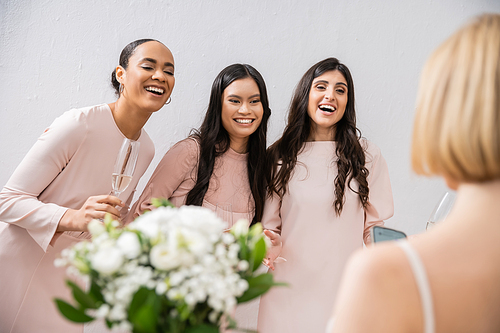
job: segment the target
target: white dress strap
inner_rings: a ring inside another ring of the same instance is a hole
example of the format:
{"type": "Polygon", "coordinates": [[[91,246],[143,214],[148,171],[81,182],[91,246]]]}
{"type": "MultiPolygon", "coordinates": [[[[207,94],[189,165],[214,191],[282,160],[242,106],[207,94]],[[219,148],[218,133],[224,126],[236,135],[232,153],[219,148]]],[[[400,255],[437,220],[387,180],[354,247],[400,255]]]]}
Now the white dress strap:
{"type": "Polygon", "coordinates": [[[408,259],[414,275],[418,288],[422,305],[422,309],[424,320],[424,333],[435,333],[435,325],[433,305],[432,296],[426,272],[425,268],[418,254],[413,247],[409,244],[407,240],[402,240],[395,242],[401,247],[408,259]]]}

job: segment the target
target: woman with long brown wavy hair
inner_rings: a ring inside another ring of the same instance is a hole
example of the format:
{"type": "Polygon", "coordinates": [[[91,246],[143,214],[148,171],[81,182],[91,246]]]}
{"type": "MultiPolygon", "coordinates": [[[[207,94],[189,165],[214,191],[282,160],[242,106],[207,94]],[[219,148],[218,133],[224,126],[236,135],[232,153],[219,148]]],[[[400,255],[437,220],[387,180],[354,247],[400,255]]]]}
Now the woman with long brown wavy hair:
{"type": "Polygon", "coordinates": [[[280,288],[271,291],[261,299],[258,328],[259,332],[324,332],[342,271],[348,256],[369,241],[369,229],[375,225],[382,225],[393,213],[393,201],[387,166],[379,150],[376,146],[360,136],[356,121],[353,79],[347,67],[334,58],[328,58],[312,66],[299,81],[290,106],[287,125],[282,136],[268,150],[268,200],[265,207],[262,221],[267,234],[276,245],[282,243],[281,257],[287,260],[274,264],[280,244],[268,253],[266,264],[273,269],[276,280],[288,282],[290,288],[280,288]]]}

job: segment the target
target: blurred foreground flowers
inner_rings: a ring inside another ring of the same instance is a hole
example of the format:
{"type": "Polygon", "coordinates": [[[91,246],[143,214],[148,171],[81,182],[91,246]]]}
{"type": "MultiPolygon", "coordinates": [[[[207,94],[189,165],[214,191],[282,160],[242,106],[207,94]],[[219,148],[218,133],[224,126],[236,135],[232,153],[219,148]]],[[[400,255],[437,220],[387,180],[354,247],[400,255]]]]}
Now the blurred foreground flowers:
{"type": "Polygon", "coordinates": [[[87,292],[70,280],[66,282],[72,290],[75,306],[61,299],[55,300],[61,314],[71,321],[81,323],[103,318],[109,327],[136,333],[157,332],[218,332],[222,322],[229,328],[235,328],[236,324],[231,317],[237,303],[244,303],[261,295],[274,286],[283,284],[274,282],[271,273],[257,275],[256,271],[266,253],[266,245],[260,223],[248,228],[248,221],[239,220],[228,233],[224,233],[225,224],[210,209],[194,206],[173,207],[165,200],[155,200],[158,208],[139,217],[124,228],[119,228],[119,223],[108,218],[104,223],[95,220],[88,225],[93,240],[80,242],[62,252],[62,257],[54,262],[58,266],[68,266],[68,273],[83,279],[89,287],[87,292]]]}

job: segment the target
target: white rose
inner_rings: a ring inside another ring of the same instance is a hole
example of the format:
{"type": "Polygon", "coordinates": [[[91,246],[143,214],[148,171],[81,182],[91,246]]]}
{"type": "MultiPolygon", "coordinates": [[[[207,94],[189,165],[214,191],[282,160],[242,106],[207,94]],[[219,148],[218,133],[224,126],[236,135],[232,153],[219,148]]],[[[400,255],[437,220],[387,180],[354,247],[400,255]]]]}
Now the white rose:
{"type": "Polygon", "coordinates": [[[92,256],[91,260],[91,264],[93,268],[101,274],[110,275],[116,272],[120,267],[123,263],[124,259],[122,252],[118,248],[112,247],[103,247],[96,253],[92,256]]]}
{"type": "Polygon", "coordinates": [[[106,230],[106,229],[103,223],[98,220],[94,219],[87,225],[88,230],[92,235],[93,236],[98,236],[105,232],[106,230]]]}
{"type": "Polygon", "coordinates": [[[116,244],[123,253],[126,258],[131,259],[137,258],[141,252],[141,245],[139,241],[138,237],[135,233],[131,232],[124,232],[119,237],[116,244]]]}
{"type": "Polygon", "coordinates": [[[160,228],[162,224],[169,220],[172,216],[174,214],[175,210],[165,207],[160,207],[152,211],[142,215],[136,219],[136,220],[129,224],[129,228],[139,231],[148,237],[153,239],[157,237],[160,232],[160,228]]]}
{"type": "Polygon", "coordinates": [[[208,240],[206,236],[198,232],[187,229],[181,230],[182,238],[187,245],[189,249],[189,251],[196,255],[202,255],[208,252],[211,247],[211,245],[208,240]]]}
{"type": "Polygon", "coordinates": [[[150,260],[153,267],[163,270],[169,270],[177,267],[181,265],[180,258],[181,257],[177,251],[172,251],[167,244],[163,243],[156,245],[151,249],[150,254],[150,260]]]}

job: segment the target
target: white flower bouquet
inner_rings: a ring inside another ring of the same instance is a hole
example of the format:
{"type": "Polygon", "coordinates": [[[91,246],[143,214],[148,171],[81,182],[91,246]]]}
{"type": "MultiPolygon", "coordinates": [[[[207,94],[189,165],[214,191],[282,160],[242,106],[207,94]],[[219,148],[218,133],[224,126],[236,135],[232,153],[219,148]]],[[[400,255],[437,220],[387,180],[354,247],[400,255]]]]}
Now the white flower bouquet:
{"type": "Polygon", "coordinates": [[[82,323],[103,318],[109,327],[136,333],[177,332],[218,332],[223,322],[227,328],[237,328],[232,317],[236,304],[246,302],[261,295],[274,286],[283,284],[274,282],[271,273],[257,275],[256,271],[266,253],[266,244],[260,223],[248,228],[248,221],[238,221],[228,233],[223,232],[226,225],[211,211],[205,208],[193,206],[174,207],[165,200],[155,200],[158,208],[139,217],[124,228],[120,228],[118,222],[107,218],[104,223],[95,220],[88,225],[93,240],[80,242],[62,252],[62,258],[56,260],[57,266],[68,266],[68,272],[83,279],[89,287],[86,292],[70,279],[66,282],[71,289],[76,306],[60,299],[55,300],[59,311],[70,321],[82,323]]]}

